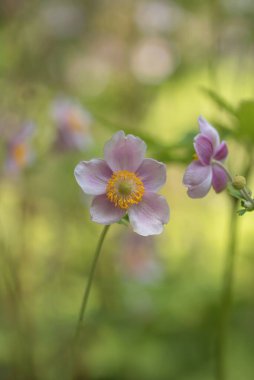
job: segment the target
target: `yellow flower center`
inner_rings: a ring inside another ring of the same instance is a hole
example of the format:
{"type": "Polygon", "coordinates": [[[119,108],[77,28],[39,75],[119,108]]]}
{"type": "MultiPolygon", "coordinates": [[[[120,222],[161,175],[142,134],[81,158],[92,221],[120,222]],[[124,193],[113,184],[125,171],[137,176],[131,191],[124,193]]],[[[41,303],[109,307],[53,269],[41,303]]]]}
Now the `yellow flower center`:
{"type": "Polygon", "coordinates": [[[195,152],[192,157],[194,161],[195,160],[199,160],[198,156],[195,152]]]}
{"type": "Polygon", "coordinates": [[[133,173],[126,170],[122,170],[120,171],[114,172],[108,182],[106,190],[106,194],[108,199],[113,203],[114,203],[115,207],[119,207],[122,209],[128,209],[132,204],[137,204],[141,201],[145,191],[143,181],[133,173]]]}
{"type": "Polygon", "coordinates": [[[69,129],[73,132],[81,132],[82,130],[82,125],[80,119],[76,113],[74,112],[70,112],[70,114],[68,116],[68,121],[69,129]]]}
{"type": "Polygon", "coordinates": [[[23,166],[26,162],[27,150],[25,145],[23,144],[19,144],[15,146],[13,150],[13,155],[16,162],[19,166],[23,166]]]}

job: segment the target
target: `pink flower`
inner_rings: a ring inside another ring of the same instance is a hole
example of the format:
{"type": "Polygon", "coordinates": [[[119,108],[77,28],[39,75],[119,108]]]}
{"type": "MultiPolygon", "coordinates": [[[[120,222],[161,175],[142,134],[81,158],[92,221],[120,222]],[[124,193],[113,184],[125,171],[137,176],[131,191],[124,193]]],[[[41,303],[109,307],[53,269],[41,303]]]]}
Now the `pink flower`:
{"type": "Polygon", "coordinates": [[[56,149],[61,151],[76,150],[83,150],[88,148],[92,141],[90,131],[91,121],[91,117],[89,113],[85,110],[78,104],[66,99],[59,99],[54,103],[52,112],[54,121],[56,125],[57,131],[57,135],[56,139],[55,144],[56,149]]]}
{"type": "Polygon", "coordinates": [[[145,236],[159,234],[163,231],[163,225],[167,223],[169,219],[169,208],[165,198],[155,193],[166,182],[166,169],[164,164],[152,159],[144,158],[146,150],[146,144],[140,139],[132,135],[125,136],[124,131],[119,131],[105,144],[104,151],[105,160],[96,159],[80,162],[75,169],[75,176],[78,183],[84,192],[95,196],[92,203],[90,211],[92,220],[98,223],[107,225],[120,221],[127,213],[131,225],[136,233],[145,236]]]}
{"type": "Polygon", "coordinates": [[[34,153],[31,147],[30,141],[34,133],[35,127],[32,123],[28,123],[23,126],[23,128],[11,138],[7,145],[7,156],[5,164],[5,171],[10,174],[17,174],[23,169],[31,164],[34,158],[34,153]]]}
{"type": "Polygon", "coordinates": [[[117,257],[120,269],[123,274],[127,280],[130,278],[134,279],[142,283],[150,283],[158,281],[162,277],[163,273],[163,266],[158,257],[155,245],[155,241],[153,236],[147,237],[140,236],[136,234],[124,234],[124,238],[121,244],[121,248],[119,253],[117,257]]]}
{"type": "Polygon", "coordinates": [[[228,149],[226,144],[224,141],[220,142],[220,138],[217,130],[213,127],[201,116],[198,120],[200,129],[200,133],[194,138],[194,146],[197,157],[187,168],[183,178],[183,183],[188,189],[188,195],[192,198],[202,198],[207,194],[212,186],[217,193],[221,192],[227,186],[228,176],[226,172],[222,167],[222,163],[228,154],[228,149]]]}

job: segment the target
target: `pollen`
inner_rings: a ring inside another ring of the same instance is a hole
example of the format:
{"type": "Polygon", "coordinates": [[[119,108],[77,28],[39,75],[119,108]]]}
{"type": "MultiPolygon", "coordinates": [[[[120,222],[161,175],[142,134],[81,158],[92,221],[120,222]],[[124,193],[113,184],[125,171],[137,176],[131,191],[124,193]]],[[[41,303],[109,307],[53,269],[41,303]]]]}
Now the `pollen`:
{"type": "Polygon", "coordinates": [[[141,201],[144,194],[145,189],[142,180],[134,173],[126,170],[122,170],[113,173],[107,184],[106,193],[107,197],[110,201],[110,202],[114,203],[115,207],[119,207],[126,210],[132,205],[137,204],[141,201]]]}
{"type": "Polygon", "coordinates": [[[27,150],[25,145],[23,144],[19,144],[15,146],[13,150],[13,155],[16,162],[19,166],[23,166],[25,164],[27,155],[27,150]]]}
{"type": "Polygon", "coordinates": [[[192,157],[192,159],[196,161],[197,160],[199,159],[197,153],[194,153],[192,157]]]}
{"type": "Polygon", "coordinates": [[[72,111],[68,117],[69,127],[72,132],[81,132],[82,130],[82,125],[80,120],[78,116],[73,112],[72,111]]]}

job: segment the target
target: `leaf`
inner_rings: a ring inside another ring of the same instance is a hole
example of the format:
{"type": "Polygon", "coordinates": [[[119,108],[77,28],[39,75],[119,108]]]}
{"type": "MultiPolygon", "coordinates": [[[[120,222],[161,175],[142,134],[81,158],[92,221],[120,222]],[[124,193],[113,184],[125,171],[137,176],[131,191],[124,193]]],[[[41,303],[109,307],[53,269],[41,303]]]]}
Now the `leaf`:
{"type": "Polygon", "coordinates": [[[229,194],[233,197],[237,199],[242,200],[243,198],[243,197],[240,191],[234,188],[234,186],[230,183],[229,185],[228,183],[227,189],[229,194]]]}
{"type": "Polygon", "coordinates": [[[128,215],[126,214],[121,220],[116,223],[126,226],[127,228],[129,225],[130,224],[128,215]]]}
{"type": "Polygon", "coordinates": [[[205,94],[209,96],[209,97],[216,105],[229,113],[234,116],[236,116],[236,111],[234,107],[214,91],[203,87],[201,87],[201,89],[205,94]]]}
{"type": "Polygon", "coordinates": [[[241,209],[237,211],[237,213],[239,216],[243,216],[247,211],[246,209],[241,209]]]}

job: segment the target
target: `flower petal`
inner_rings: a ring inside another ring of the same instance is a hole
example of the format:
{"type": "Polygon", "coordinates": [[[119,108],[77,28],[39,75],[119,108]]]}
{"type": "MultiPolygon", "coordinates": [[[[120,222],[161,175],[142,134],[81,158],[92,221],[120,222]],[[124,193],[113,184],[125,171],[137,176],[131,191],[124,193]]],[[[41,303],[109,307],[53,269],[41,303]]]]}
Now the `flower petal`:
{"type": "Polygon", "coordinates": [[[141,139],[129,134],[126,137],[123,131],[119,131],[106,143],[104,149],[104,153],[105,159],[109,166],[113,171],[128,170],[132,172],[136,171],[143,161],[146,149],[146,144],[141,139]]]}
{"type": "Polygon", "coordinates": [[[134,231],[139,234],[143,236],[154,235],[160,234],[163,230],[163,225],[169,222],[169,208],[167,202],[165,198],[157,194],[151,192],[147,192],[143,197],[142,201],[138,204],[132,206],[128,211],[129,219],[134,231]]]}
{"type": "Polygon", "coordinates": [[[211,142],[205,135],[201,134],[200,134],[198,135],[197,135],[194,141],[194,147],[199,159],[203,165],[209,165],[212,157],[213,155],[213,146],[211,142]]]}
{"type": "Polygon", "coordinates": [[[213,145],[214,151],[218,148],[220,142],[220,138],[218,133],[216,129],[208,123],[206,119],[204,117],[200,116],[198,119],[200,129],[201,133],[207,137],[213,145]]]}
{"type": "Polygon", "coordinates": [[[214,164],[212,168],[213,177],[212,178],[212,183],[214,190],[218,193],[222,191],[226,188],[228,180],[228,178],[227,174],[223,168],[218,165],[214,164]]]}
{"type": "Polygon", "coordinates": [[[101,195],[99,195],[95,197],[93,201],[90,210],[91,220],[100,224],[104,224],[106,225],[111,224],[117,222],[126,214],[126,210],[120,209],[122,208],[117,207],[111,202],[108,200],[105,194],[101,195]]]}
{"type": "Polygon", "coordinates": [[[97,195],[104,194],[106,190],[107,183],[112,174],[112,172],[105,161],[100,159],[92,159],[94,160],[80,162],[76,167],[74,173],[76,179],[79,185],[85,193],[93,195],[97,195]]]}
{"type": "Polygon", "coordinates": [[[223,141],[219,146],[216,151],[214,157],[215,159],[219,161],[223,160],[227,157],[228,153],[228,148],[226,142],[223,141]]]}
{"type": "Polygon", "coordinates": [[[193,161],[187,168],[184,175],[183,179],[183,183],[188,189],[187,194],[192,198],[201,198],[205,196],[209,192],[212,182],[212,168],[210,165],[204,166],[198,161],[193,161]]]}
{"type": "Polygon", "coordinates": [[[36,125],[31,122],[27,122],[29,123],[24,124],[22,128],[19,131],[11,140],[9,143],[10,146],[14,146],[17,144],[23,143],[24,142],[32,137],[36,129],[36,125]]]}
{"type": "Polygon", "coordinates": [[[138,169],[136,173],[143,183],[146,191],[156,191],[162,186],[163,186],[166,181],[166,167],[164,164],[153,159],[144,159],[142,163],[138,169]]]}

